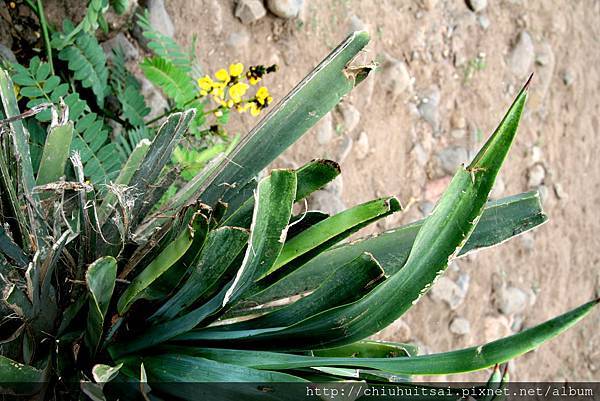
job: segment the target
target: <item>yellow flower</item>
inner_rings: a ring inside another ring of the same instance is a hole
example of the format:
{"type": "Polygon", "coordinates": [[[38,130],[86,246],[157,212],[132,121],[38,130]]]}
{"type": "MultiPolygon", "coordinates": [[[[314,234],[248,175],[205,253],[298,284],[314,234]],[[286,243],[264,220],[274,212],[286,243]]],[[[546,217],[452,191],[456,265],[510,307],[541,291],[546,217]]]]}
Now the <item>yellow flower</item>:
{"type": "Polygon", "coordinates": [[[223,116],[223,112],[220,109],[216,111],[215,110],[214,114],[216,117],[220,117],[223,116]]]}
{"type": "Polygon", "coordinates": [[[237,112],[244,113],[250,108],[252,103],[247,103],[243,104],[239,103],[241,104],[236,105],[237,112]]]}
{"type": "Polygon", "coordinates": [[[269,103],[272,99],[267,88],[265,87],[260,87],[256,93],[256,98],[260,105],[264,105],[269,104],[269,103]]]}
{"type": "Polygon", "coordinates": [[[224,69],[220,69],[215,73],[215,77],[219,80],[226,83],[230,81],[230,77],[228,72],[224,69]]]}
{"type": "Polygon", "coordinates": [[[229,74],[233,77],[237,77],[243,74],[244,67],[242,63],[234,63],[229,66],[229,74]]]}
{"type": "Polygon", "coordinates": [[[202,91],[207,91],[207,92],[211,90],[213,86],[214,83],[212,79],[208,76],[204,76],[204,77],[198,79],[198,84],[202,91]]]}
{"type": "Polygon", "coordinates": [[[213,99],[215,102],[216,103],[223,107],[227,107],[227,103],[221,97],[215,96],[214,95],[213,99]]]}
{"type": "Polygon", "coordinates": [[[226,84],[224,83],[218,82],[214,82],[211,92],[210,92],[213,96],[217,97],[222,98],[225,96],[224,91],[226,84]]]}
{"type": "Polygon", "coordinates": [[[258,77],[253,77],[251,76],[248,80],[251,85],[255,85],[262,79],[258,77]]]}
{"type": "Polygon", "coordinates": [[[261,110],[258,105],[254,102],[250,103],[251,107],[250,108],[250,113],[251,115],[256,117],[257,116],[260,114],[261,110]]]}
{"type": "Polygon", "coordinates": [[[246,92],[249,87],[246,83],[238,82],[230,87],[229,91],[229,95],[235,104],[236,103],[240,103],[242,100],[242,98],[246,92]]]}

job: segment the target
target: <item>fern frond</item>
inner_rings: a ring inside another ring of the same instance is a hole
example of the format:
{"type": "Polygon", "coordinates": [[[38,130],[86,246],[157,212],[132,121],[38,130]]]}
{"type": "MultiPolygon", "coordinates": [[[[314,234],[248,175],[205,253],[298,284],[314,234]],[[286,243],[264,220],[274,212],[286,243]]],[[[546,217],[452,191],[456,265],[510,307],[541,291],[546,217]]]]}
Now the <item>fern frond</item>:
{"type": "MultiPolygon", "coordinates": [[[[25,98],[29,99],[26,105],[29,109],[42,103],[53,103],[57,104],[61,98],[67,94],[69,87],[67,83],[62,83],[59,77],[51,74],[51,69],[49,64],[45,62],[41,62],[40,58],[36,56],[31,59],[28,68],[16,63],[12,64],[14,71],[12,78],[14,83],[19,86],[19,95],[25,98]]],[[[42,121],[50,121],[51,117],[51,113],[49,108],[35,115],[37,120],[42,121]]]]}
{"type": "Polygon", "coordinates": [[[81,22],[75,27],[70,21],[66,21],[63,25],[63,32],[55,32],[52,38],[51,45],[58,50],[61,50],[67,46],[72,45],[76,39],[77,35],[82,32],[94,34],[100,25],[106,25],[106,21],[104,19],[104,15],[108,9],[109,5],[109,0],[90,0],[87,9],[86,14],[81,22]]]}
{"type": "Polygon", "coordinates": [[[140,65],[147,79],[162,90],[169,98],[173,99],[178,108],[183,109],[187,104],[193,100],[197,93],[197,88],[190,77],[186,73],[172,63],[160,57],[147,58],[140,65]]]}
{"type": "Polygon", "coordinates": [[[114,56],[111,63],[110,70],[110,84],[120,103],[121,107],[121,118],[127,121],[136,127],[143,126],[144,122],[143,118],[149,114],[150,109],[146,104],[143,96],[141,92],[141,85],[125,66],[125,58],[122,48],[115,48],[113,51],[114,56]]]}
{"type": "Polygon", "coordinates": [[[126,87],[124,91],[119,93],[117,97],[122,107],[122,113],[121,117],[129,122],[134,126],[138,127],[144,125],[144,117],[148,115],[151,109],[146,104],[143,96],[140,92],[138,87],[132,85],[126,87]]]}
{"type": "Polygon", "coordinates": [[[109,2],[111,6],[115,11],[117,14],[121,15],[125,13],[125,12],[129,7],[129,0],[110,0],[109,2]]]}
{"type": "Polygon", "coordinates": [[[70,150],[79,152],[84,166],[84,174],[95,184],[103,184],[115,179],[118,174],[122,161],[119,157],[115,157],[118,151],[116,144],[110,141],[107,128],[105,129],[103,120],[98,118],[97,114],[90,111],[89,107],[85,101],[79,98],[78,93],[72,93],[64,99],[70,111],[69,117],[74,123],[74,135],[70,150]]]}
{"type": "Polygon", "coordinates": [[[152,139],[151,133],[145,125],[143,125],[127,132],[126,135],[119,135],[116,140],[116,144],[120,155],[123,160],[126,160],[133,151],[138,144],[144,139],[152,139]]]}
{"type": "Polygon", "coordinates": [[[119,46],[112,49],[113,56],[110,61],[109,68],[109,81],[110,85],[115,93],[124,88],[129,76],[132,74],[127,70],[124,50],[119,46]]]}
{"type": "Polygon", "coordinates": [[[107,88],[108,80],[108,70],[106,64],[106,57],[101,47],[95,37],[82,31],[77,37],[74,43],[62,49],[58,54],[58,58],[68,63],[68,67],[73,73],[74,80],[80,81],[84,88],[91,88],[96,98],[97,104],[102,108],[104,104],[104,99],[107,88]]]}
{"type": "Polygon", "coordinates": [[[194,51],[186,52],[181,47],[174,39],[159,32],[151,26],[147,9],[144,12],[137,15],[137,24],[140,28],[144,37],[148,39],[147,47],[157,56],[166,60],[174,65],[183,72],[190,73],[195,62],[194,51]]]}

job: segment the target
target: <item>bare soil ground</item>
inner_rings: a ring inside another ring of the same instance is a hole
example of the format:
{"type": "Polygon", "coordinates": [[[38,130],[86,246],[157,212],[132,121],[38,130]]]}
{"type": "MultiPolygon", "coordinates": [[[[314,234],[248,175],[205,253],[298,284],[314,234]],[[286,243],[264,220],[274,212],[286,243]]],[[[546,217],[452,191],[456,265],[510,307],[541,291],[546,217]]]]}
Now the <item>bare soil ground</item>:
{"type": "MultiPolygon", "coordinates": [[[[531,326],[595,297],[599,287],[600,167],[599,115],[600,109],[600,53],[598,49],[600,2],[591,0],[569,1],[492,1],[482,13],[474,14],[461,0],[415,1],[308,0],[301,20],[284,21],[270,14],[248,27],[233,17],[233,0],[175,0],[166,2],[181,42],[188,43],[197,34],[198,55],[210,72],[235,60],[248,64],[277,62],[281,70],[267,81],[276,99],[282,97],[353,27],[361,26],[353,17],[361,19],[373,37],[363,60],[385,60],[385,55],[405,62],[413,81],[408,89],[395,98],[385,91],[386,74],[377,72],[344,100],[360,111],[359,126],[347,133],[339,115],[334,115],[337,136],[328,144],[320,145],[313,131],[287,152],[282,163],[301,164],[315,157],[335,157],[344,135],[353,138],[356,146],[343,163],[343,202],[349,206],[387,194],[397,195],[402,201],[435,201],[437,180],[432,168],[435,153],[449,146],[460,146],[472,152],[495,127],[526,77],[511,73],[510,57],[520,32],[527,31],[533,40],[536,61],[528,68],[535,73],[532,93],[515,145],[502,174],[504,196],[528,190],[528,171],[535,162],[544,166],[544,206],[551,220],[533,233],[459,262],[449,270],[450,277],[470,278],[465,300],[455,311],[427,296],[400,321],[377,336],[384,339],[419,342],[429,353],[474,345],[512,332],[515,328],[531,326]],[[502,285],[517,287],[530,295],[524,312],[502,315],[494,298],[502,285]],[[439,130],[434,130],[420,115],[417,107],[433,85],[439,89],[439,130]],[[449,332],[450,321],[458,315],[470,321],[470,333],[460,336],[449,332]],[[361,160],[356,141],[363,130],[368,135],[369,155],[361,160]],[[248,45],[229,45],[231,33],[248,34],[248,45]],[[426,157],[412,150],[419,143],[426,157]]],[[[512,367],[512,377],[521,380],[600,380],[600,313],[595,313],[579,325],[539,350],[521,357],[512,367]]],[[[404,222],[422,217],[416,203],[398,222],[404,222]]],[[[251,127],[253,120],[244,120],[244,128],[251,127]]]]}

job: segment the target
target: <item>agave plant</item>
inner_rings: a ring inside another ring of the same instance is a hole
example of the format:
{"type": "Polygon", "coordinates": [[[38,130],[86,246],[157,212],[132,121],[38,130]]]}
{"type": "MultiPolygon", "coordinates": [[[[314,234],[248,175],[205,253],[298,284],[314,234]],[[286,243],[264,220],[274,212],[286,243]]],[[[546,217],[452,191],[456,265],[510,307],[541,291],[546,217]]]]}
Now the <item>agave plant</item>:
{"type": "MultiPolygon", "coordinates": [[[[198,399],[198,388],[175,383],[222,382],[331,382],[356,380],[390,386],[399,377],[461,373],[493,367],[531,350],[569,328],[593,309],[597,299],[540,325],[488,344],[444,353],[418,356],[412,345],[367,340],[412,307],[444,271],[450,260],[504,241],[546,222],[537,193],[524,193],[492,202],[486,200],[514,138],[528,92],[524,87],[497,128],[471,163],[459,169],[432,213],[424,220],[352,242],[343,241],[363,227],[402,209],[396,197],[376,199],[331,216],[318,211],[294,212],[294,205],[341,173],[334,161],[314,160],[299,168],[274,170],[258,181],[261,172],[367,76],[371,67],[351,64],[355,56],[369,41],[365,31],[350,35],[244,137],[231,154],[215,159],[164,205],[156,206],[172,174],[164,168],[194,115],[193,110],[168,116],[153,141],[143,140],[136,147],[114,183],[94,187],[85,178],[79,154],[69,152],[74,130],[65,110],[59,110],[47,136],[39,169],[33,171],[27,134],[21,119],[35,111],[20,114],[8,73],[0,71],[0,87],[5,118],[0,152],[1,188],[0,266],[2,294],[0,389],[9,394],[52,399],[80,398],[81,391],[94,400],[132,397],[141,392],[145,398],[198,399]]],[[[284,389],[254,385],[243,388],[243,399],[299,399],[284,389]]],[[[502,379],[496,369],[492,382],[502,379]]],[[[228,399],[221,393],[213,399],[228,399]]]]}

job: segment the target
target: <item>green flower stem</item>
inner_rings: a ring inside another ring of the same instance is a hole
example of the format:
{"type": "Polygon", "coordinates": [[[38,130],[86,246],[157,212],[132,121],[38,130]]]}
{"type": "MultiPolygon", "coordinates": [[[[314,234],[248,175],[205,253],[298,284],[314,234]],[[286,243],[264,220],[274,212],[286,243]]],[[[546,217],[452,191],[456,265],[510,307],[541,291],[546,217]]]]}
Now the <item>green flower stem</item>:
{"type": "MultiPolygon", "coordinates": [[[[50,41],[48,32],[48,28],[43,6],[42,0],[37,0],[37,5],[37,12],[42,30],[47,56],[48,61],[51,70],[51,74],[54,75],[54,70],[52,52],[52,48],[50,44],[50,41]]],[[[34,12],[36,9],[33,6],[34,12]]]]}

